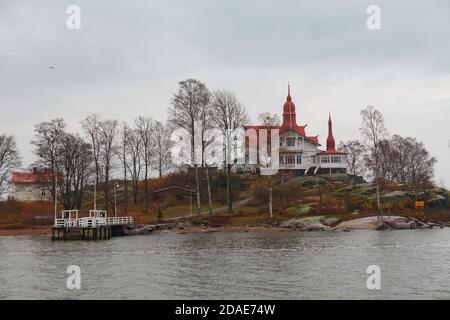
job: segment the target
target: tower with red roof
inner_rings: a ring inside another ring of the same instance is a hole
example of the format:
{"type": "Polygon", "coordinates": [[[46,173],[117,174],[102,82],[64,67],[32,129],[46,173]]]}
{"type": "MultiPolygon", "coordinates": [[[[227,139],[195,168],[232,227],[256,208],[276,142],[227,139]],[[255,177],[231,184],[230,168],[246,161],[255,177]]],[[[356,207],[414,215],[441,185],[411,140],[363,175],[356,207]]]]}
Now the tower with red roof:
{"type": "Polygon", "coordinates": [[[293,101],[291,94],[291,87],[289,83],[286,100],[283,106],[282,122],[281,125],[274,125],[268,126],[263,124],[244,127],[248,131],[253,129],[258,137],[256,144],[259,144],[260,129],[266,129],[268,133],[268,138],[269,144],[272,130],[278,130],[279,134],[279,169],[284,170],[295,171],[297,175],[307,175],[324,174],[343,173],[347,173],[346,154],[336,150],[336,145],[333,133],[333,125],[330,112],[328,120],[328,136],[326,142],[326,151],[320,150],[319,135],[311,136],[306,134],[306,129],[307,125],[299,125],[297,121],[296,105],[293,101]]]}

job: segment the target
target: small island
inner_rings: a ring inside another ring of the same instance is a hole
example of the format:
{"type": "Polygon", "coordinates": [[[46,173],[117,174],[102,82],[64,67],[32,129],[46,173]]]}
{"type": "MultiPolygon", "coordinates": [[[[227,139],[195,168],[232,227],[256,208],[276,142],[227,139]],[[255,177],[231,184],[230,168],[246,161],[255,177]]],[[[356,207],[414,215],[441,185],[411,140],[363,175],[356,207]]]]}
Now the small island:
{"type": "Polygon", "coordinates": [[[149,117],[138,116],[131,125],[91,114],[81,122],[81,134],[67,132],[65,120],[59,118],[37,124],[34,130],[35,138],[32,142],[37,158],[32,170],[24,171],[13,170],[20,164],[13,136],[3,138],[9,151],[3,165],[11,175],[12,192],[7,201],[0,202],[0,235],[49,234],[53,225],[52,239],[66,239],[66,234],[74,234],[76,239],[109,239],[113,236],[155,234],[163,232],[229,232],[350,231],[356,229],[387,230],[423,229],[447,226],[450,220],[449,192],[435,182],[434,167],[437,160],[430,156],[424,145],[414,138],[388,134],[382,113],[370,105],[361,110],[360,140],[335,142],[335,133],[340,131],[333,124],[331,113],[327,115],[327,138],[323,148],[318,135],[308,134],[307,125],[297,123],[297,110],[288,84],[287,96],[282,108],[282,117],[268,113],[258,114],[258,125],[251,125],[247,111],[234,93],[226,90],[210,91],[203,82],[195,79],[179,81],[178,91],[174,93],[168,112],[168,123],[164,124],[149,117]],[[90,230],[93,224],[99,224],[99,230],[90,230]],[[195,95],[197,100],[187,99],[195,95]],[[70,215],[77,216],[72,222],[70,215]]]}

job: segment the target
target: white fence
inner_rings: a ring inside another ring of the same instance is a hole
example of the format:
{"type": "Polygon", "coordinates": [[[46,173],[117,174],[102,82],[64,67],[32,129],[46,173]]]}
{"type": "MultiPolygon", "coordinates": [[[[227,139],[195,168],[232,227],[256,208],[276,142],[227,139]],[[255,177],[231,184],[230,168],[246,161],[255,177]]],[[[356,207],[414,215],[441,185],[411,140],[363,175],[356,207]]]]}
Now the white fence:
{"type": "Polygon", "coordinates": [[[82,218],[72,219],[56,219],[55,224],[56,227],[65,228],[77,227],[90,228],[94,228],[104,226],[120,225],[124,225],[133,223],[133,217],[111,217],[107,218],[87,217],[82,218]]]}

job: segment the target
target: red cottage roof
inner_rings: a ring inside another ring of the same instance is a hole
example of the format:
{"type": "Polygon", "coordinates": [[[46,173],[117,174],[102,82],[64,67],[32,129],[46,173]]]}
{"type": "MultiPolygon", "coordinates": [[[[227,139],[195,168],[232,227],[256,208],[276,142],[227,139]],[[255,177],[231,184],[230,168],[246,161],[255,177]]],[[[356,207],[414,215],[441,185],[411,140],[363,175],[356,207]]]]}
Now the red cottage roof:
{"type": "Polygon", "coordinates": [[[48,173],[28,172],[13,172],[12,178],[12,182],[15,183],[32,183],[45,182],[49,182],[53,179],[51,179],[51,175],[48,173]]]}

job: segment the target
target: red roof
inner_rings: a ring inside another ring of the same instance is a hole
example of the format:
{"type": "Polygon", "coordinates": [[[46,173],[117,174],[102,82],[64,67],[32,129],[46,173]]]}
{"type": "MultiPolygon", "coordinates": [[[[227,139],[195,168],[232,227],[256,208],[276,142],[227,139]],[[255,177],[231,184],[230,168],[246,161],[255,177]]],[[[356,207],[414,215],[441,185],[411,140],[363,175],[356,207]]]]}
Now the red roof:
{"type": "Polygon", "coordinates": [[[270,130],[274,129],[278,129],[280,134],[290,131],[294,132],[305,138],[314,144],[320,146],[318,139],[318,136],[307,136],[305,130],[306,126],[297,125],[296,118],[295,104],[293,103],[292,98],[290,94],[290,84],[288,87],[288,95],[285,103],[283,107],[283,122],[281,126],[270,126],[260,125],[244,126],[245,130],[253,129],[257,131],[258,143],[259,145],[259,129],[268,129],[268,133],[267,141],[270,142],[270,130]]]}
{"type": "Polygon", "coordinates": [[[51,177],[49,173],[26,172],[25,172],[13,172],[12,178],[12,182],[15,183],[32,183],[45,182],[49,182],[51,181],[51,177]]]}

